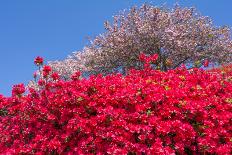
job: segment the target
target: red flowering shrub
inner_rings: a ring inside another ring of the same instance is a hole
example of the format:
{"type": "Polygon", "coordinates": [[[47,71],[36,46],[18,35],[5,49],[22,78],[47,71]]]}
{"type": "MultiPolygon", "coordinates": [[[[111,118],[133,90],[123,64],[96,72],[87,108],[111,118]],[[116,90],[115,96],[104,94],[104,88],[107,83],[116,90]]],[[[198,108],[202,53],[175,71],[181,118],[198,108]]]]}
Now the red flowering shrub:
{"type": "Polygon", "coordinates": [[[227,64],[229,65],[224,65],[220,67],[211,69],[210,72],[217,72],[215,73],[221,72],[223,74],[228,74],[229,75],[230,74],[231,76],[232,70],[232,64],[227,64]]]}
{"type": "MultiPolygon", "coordinates": [[[[193,69],[189,71],[184,68],[180,68],[163,72],[151,68],[147,66],[144,70],[132,70],[125,76],[118,74],[92,76],[88,79],[79,79],[80,73],[78,72],[72,76],[72,81],[65,82],[61,80],[55,75],[53,75],[54,81],[39,81],[41,90],[38,92],[30,88],[28,95],[14,96],[7,98],[0,96],[0,153],[17,154],[119,154],[124,154],[128,155],[141,154],[163,154],[167,155],[174,154],[216,154],[223,155],[232,153],[232,88],[231,75],[214,74],[198,69],[193,69]]],[[[20,95],[23,91],[16,91],[20,95]]],[[[154,55],[153,61],[157,59],[154,55]]],[[[141,58],[147,60],[145,56],[141,58]]]]}

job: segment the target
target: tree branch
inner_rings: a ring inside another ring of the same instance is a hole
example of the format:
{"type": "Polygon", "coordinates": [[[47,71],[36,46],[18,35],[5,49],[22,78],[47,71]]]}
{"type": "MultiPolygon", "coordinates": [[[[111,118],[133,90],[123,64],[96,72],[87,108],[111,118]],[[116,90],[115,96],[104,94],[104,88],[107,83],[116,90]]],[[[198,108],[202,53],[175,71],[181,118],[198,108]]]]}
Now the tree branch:
{"type": "Polygon", "coordinates": [[[190,57],[186,57],[185,59],[181,61],[176,65],[172,68],[174,69],[180,65],[181,64],[188,60],[190,57]]]}

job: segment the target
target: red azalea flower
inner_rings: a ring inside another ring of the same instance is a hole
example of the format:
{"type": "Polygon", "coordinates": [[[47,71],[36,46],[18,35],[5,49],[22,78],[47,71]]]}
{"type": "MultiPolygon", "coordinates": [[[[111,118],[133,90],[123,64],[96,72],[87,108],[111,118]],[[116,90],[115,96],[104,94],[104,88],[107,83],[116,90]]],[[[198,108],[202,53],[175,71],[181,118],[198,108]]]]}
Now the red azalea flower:
{"type": "Polygon", "coordinates": [[[51,76],[54,81],[59,79],[59,77],[58,72],[57,74],[56,72],[51,75],[51,76]]]}
{"type": "Polygon", "coordinates": [[[43,68],[43,77],[45,77],[46,78],[49,74],[51,71],[52,70],[50,66],[45,65],[43,68]]]}
{"type": "Polygon", "coordinates": [[[71,77],[72,80],[74,81],[79,80],[81,73],[82,72],[78,71],[74,73],[71,77]]]}
{"type": "Polygon", "coordinates": [[[151,62],[155,63],[158,59],[158,54],[153,54],[150,58],[150,62],[151,62]]]}
{"type": "Polygon", "coordinates": [[[145,61],[146,57],[147,56],[143,53],[142,52],[139,56],[139,60],[143,62],[145,61]]]}
{"type": "Polygon", "coordinates": [[[38,56],[34,59],[35,66],[36,64],[38,66],[43,65],[43,61],[44,61],[42,57],[38,56]]]}
{"type": "Polygon", "coordinates": [[[21,84],[14,85],[12,91],[12,96],[16,96],[21,95],[25,92],[25,88],[24,84],[21,83],[21,84]]]}
{"type": "Polygon", "coordinates": [[[45,65],[43,68],[43,72],[50,73],[51,69],[52,70],[50,66],[45,65]]]}
{"type": "Polygon", "coordinates": [[[158,58],[158,54],[154,54],[150,56],[147,56],[143,53],[142,52],[139,56],[139,60],[146,63],[151,63],[149,62],[155,63],[156,62],[158,58]]]}
{"type": "Polygon", "coordinates": [[[203,64],[205,66],[203,67],[208,67],[209,65],[209,61],[207,60],[205,60],[203,64]]]}
{"type": "Polygon", "coordinates": [[[39,80],[38,81],[38,85],[41,86],[45,85],[45,81],[41,79],[39,80]]]}

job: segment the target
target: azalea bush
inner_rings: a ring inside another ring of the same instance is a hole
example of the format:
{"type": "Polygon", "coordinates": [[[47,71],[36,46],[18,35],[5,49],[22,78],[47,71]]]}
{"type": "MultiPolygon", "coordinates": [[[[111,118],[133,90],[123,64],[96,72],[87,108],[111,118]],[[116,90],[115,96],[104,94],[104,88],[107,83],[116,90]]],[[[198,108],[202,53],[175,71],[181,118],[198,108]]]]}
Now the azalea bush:
{"type": "Polygon", "coordinates": [[[64,81],[59,78],[58,74],[54,73],[49,66],[42,66],[42,59],[36,59],[35,63],[41,67],[41,77],[37,81],[40,88],[38,92],[30,87],[27,94],[23,84],[15,85],[12,91],[12,97],[0,96],[0,153],[5,154],[94,154],[123,154],[128,155],[143,154],[147,155],[154,154],[166,155],[175,154],[212,154],[227,155],[232,154],[232,72],[225,75],[219,72],[217,74],[195,68],[188,71],[184,66],[166,72],[160,71],[156,63],[158,59],[157,54],[150,57],[141,54],[140,59],[144,64],[143,70],[130,69],[128,75],[124,76],[120,74],[111,74],[103,77],[101,74],[87,78],[81,78],[81,73],[77,72],[72,75],[70,81],[64,81]]]}
{"type": "Polygon", "coordinates": [[[215,72],[216,73],[221,72],[223,74],[230,74],[232,71],[232,64],[227,64],[229,65],[225,65],[215,68],[208,70],[211,72],[215,72]]]}

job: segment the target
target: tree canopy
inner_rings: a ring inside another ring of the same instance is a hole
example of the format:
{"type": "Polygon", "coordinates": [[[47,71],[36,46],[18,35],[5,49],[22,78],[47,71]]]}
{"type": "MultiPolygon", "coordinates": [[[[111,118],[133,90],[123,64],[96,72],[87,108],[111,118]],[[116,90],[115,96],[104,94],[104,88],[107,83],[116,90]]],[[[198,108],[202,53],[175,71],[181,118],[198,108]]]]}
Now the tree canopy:
{"type": "Polygon", "coordinates": [[[225,26],[217,27],[213,25],[212,20],[208,17],[200,15],[195,8],[183,8],[177,5],[171,9],[164,7],[158,7],[147,4],[145,4],[140,7],[132,7],[130,10],[121,12],[119,15],[114,16],[112,23],[106,21],[104,25],[106,30],[105,33],[98,35],[92,40],[88,46],[84,47],[82,51],[75,52],[65,60],[61,61],[50,62],[50,65],[58,72],[62,75],[68,76],[77,70],[85,71],[91,73],[100,73],[107,74],[116,71],[124,72],[130,68],[133,67],[137,69],[141,69],[142,65],[138,57],[141,52],[145,53],[146,55],[157,54],[159,55],[159,59],[155,65],[160,69],[164,71],[175,68],[183,64],[188,64],[197,67],[201,67],[206,60],[214,64],[224,64],[232,61],[232,44],[230,27],[225,26]]]}

